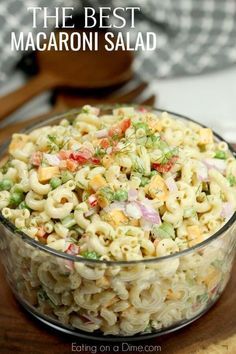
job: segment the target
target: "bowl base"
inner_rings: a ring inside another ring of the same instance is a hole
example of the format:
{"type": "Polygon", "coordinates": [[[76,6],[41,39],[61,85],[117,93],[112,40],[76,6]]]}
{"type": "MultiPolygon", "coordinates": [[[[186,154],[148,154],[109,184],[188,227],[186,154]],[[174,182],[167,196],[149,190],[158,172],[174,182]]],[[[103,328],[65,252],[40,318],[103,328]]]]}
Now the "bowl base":
{"type": "Polygon", "coordinates": [[[125,336],[105,335],[101,334],[103,333],[93,332],[92,334],[78,329],[74,329],[73,327],[64,325],[59,325],[57,321],[46,315],[38,313],[33,306],[28,303],[24,301],[14,292],[15,297],[28,313],[41,322],[45,324],[55,330],[74,337],[85,339],[93,340],[95,341],[120,342],[124,341],[127,342],[143,340],[151,339],[160,336],[171,333],[184,327],[190,324],[198,319],[206,313],[216,302],[219,299],[220,295],[213,300],[206,308],[194,317],[188,320],[183,321],[178,323],[178,325],[174,325],[171,327],[154,332],[145,334],[145,333],[132,336],[125,336]]]}

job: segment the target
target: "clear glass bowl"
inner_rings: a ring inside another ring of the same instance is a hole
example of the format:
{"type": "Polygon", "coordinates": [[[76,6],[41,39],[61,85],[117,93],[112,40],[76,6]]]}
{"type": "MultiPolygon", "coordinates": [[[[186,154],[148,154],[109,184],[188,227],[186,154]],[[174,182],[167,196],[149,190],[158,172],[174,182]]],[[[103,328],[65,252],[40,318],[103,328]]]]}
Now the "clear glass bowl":
{"type": "MultiPolygon", "coordinates": [[[[115,262],[84,259],[53,250],[37,242],[18,230],[0,214],[0,242],[1,256],[6,272],[6,277],[12,290],[19,301],[30,313],[41,321],[58,330],[75,336],[99,340],[133,340],[146,339],[170,332],[187,325],[201,316],[214,304],[222,293],[229,279],[235,254],[236,244],[236,212],[230,220],[217,232],[208,239],[193,247],[178,253],[168,256],[137,261],[129,261],[115,262]],[[72,270],[68,272],[68,264],[72,270]],[[103,318],[102,322],[99,313],[103,318]]],[[[78,111],[74,111],[52,118],[30,127],[27,131],[49,124],[55,124],[63,118],[73,118],[78,111]]],[[[0,149],[0,160],[6,153],[7,143],[0,149]]],[[[190,119],[170,112],[171,115],[179,119],[190,119]]],[[[215,133],[215,137],[219,142],[224,140],[215,133]]],[[[104,112],[108,112],[112,107],[103,107],[104,112]]]]}

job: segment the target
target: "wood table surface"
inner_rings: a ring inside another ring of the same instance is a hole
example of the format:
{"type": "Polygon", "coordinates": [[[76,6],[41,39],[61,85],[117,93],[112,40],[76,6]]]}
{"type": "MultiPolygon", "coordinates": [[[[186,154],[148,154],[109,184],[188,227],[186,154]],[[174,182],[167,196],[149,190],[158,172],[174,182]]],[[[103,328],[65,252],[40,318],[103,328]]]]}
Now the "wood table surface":
{"type": "Polygon", "coordinates": [[[116,343],[86,341],[82,339],[70,337],[56,332],[42,324],[29,315],[18,303],[12,294],[8,286],[4,277],[4,271],[0,261],[0,354],[10,354],[14,353],[21,354],[63,354],[75,352],[84,354],[110,353],[141,353],[139,352],[155,353],[161,350],[161,353],[170,354],[219,354],[223,353],[232,354],[236,354],[236,263],[234,266],[231,279],[225,291],[217,303],[211,308],[209,312],[195,322],[184,328],[171,334],[162,336],[151,340],[135,342],[129,344],[119,344],[119,349],[117,349],[116,343]],[[71,350],[73,342],[76,347],[76,351],[71,350]]]}

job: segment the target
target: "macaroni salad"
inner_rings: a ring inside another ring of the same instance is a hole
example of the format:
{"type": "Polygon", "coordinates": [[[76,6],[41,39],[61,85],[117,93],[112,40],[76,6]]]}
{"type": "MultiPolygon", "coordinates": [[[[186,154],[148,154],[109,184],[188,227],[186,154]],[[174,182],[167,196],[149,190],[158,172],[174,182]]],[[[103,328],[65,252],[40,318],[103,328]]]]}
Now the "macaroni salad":
{"type": "MultiPolygon", "coordinates": [[[[61,252],[86,259],[113,261],[136,261],[170,255],[199,244],[211,236],[225,224],[236,210],[236,161],[225,142],[215,140],[211,129],[203,127],[190,121],[172,118],[168,113],[154,113],[144,108],[124,107],[115,108],[111,114],[100,114],[99,109],[85,105],[73,121],[63,119],[58,125],[46,126],[34,130],[26,134],[14,134],[9,147],[9,158],[0,170],[0,210],[3,216],[14,224],[16,228],[42,244],[61,252]]],[[[15,271],[16,281],[22,282],[22,290],[27,300],[46,314],[50,312],[61,322],[83,330],[92,332],[99,329],[104,333],[129,335],[170,326],[174,323],[197,314],[211,297],[222,279],[222,272],[229,272],[229,266],[221,267],[225,253],[224,246],[215,242],[215,246],[203,252],[185,256],[181,260],[177,258],[155,265],[140,265],[106,268],[98,264],[91,267],[83,263],[63,260],[54,263],[51,256],[44,254],[28,245],[22,251],[22,240],[12,240],[11,251],[19,256],[15,271]],[[30,278],[22,273],[22,264],[27,264],[30,278]]]]}

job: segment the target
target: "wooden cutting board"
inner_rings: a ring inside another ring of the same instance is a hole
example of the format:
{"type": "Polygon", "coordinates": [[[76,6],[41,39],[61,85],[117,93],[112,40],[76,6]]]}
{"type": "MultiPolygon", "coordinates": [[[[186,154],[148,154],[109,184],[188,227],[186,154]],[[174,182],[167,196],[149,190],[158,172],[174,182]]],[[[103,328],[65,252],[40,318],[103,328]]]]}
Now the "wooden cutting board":
{"type": "MultiPolygon", "coordinates": [[[[55,332],[31,317],[17,302],[11,292],[6,282],[2,265],[0,264],[0,354],[62,354],[72,353],[72,343],[76,343],[78,350],[81,354],[89,354],[89,347],[96,346],[96,354],[105,353],[140,353],[141,349],[134,350],[126,345],[123,349],[121,343],[119,351],[115,351],[115,344],[80,340],[55,332]],[[107,344],[107,348],[101,346],[107,344]]],[[[185,328],[171,334],[159,337],[153,340],[130,343],[130,345],[143,348],[143,352],[152,353],[160,352],[157,346],[161,346],[161,353],[168,354],[236,354],[236,263],[235,263],[231,279],[223,295],[210,311],[198,320],[185,328]]]]}

